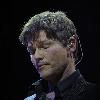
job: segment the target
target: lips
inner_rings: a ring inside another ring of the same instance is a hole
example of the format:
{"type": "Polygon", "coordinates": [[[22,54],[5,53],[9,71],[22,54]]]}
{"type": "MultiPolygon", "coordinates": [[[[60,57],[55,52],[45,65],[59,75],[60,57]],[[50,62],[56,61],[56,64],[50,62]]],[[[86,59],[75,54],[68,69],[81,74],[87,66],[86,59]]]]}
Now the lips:
{"type": "Polygon", "coordinates": [[[39,65],[37,66],[41,66],[40,67],[44,65],[47,65],[49,63],[41,62],[37,64],[39,65]]]}
{"type": "Polygon", "coordinates": [[[37,70],[40,70],[41,69],[43,65],[48,65],[48,63],[44,62],[39,62],[37,65],[37,70]]]}

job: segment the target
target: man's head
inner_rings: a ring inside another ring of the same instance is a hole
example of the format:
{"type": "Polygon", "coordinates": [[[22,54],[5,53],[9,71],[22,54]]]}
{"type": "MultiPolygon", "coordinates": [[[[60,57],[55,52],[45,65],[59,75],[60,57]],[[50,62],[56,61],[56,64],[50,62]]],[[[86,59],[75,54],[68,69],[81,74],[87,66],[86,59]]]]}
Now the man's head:
{"type": "Polygon", "coordinates": [[[38,71],[39,72],[41,77],[45,79],[49,80],[62,74],[67,67],[69,64],[70,66],[71,61],[73,61],[75,57],[75,52],[77,48],[77,42],[76,29],[72,21],[67,17],[66,16],[63,12],[51,12],[47,11],[36,15],[29,20],[27,24],[26,23],[21,34],[19,38],[20,38],[20,40],[27,48],[31,55],[31,60],[38,71]]]}

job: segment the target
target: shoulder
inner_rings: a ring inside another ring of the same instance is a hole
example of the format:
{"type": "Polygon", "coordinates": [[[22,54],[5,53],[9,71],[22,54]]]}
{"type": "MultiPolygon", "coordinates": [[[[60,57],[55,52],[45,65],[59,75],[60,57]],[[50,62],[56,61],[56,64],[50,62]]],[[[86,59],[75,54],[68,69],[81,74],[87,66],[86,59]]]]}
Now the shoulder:
{"type": "Polygon", "coordinates": [[[94,95],[98,98],[100,98],[100,85],[97,84],[94,89],[94,95]]]}
{"type": "MultiPolygon", "coordinates": [[[[96,84],[92,83],[87,82],[89,83],[88,84],[85,90],[86,91],[82,91],[84,92],[82,93],[86,95],[83,95],[84,100],[90,100],[88,99],[93,100],[98,100],[99,97],[100,99],[100,86],[96,84]]],[[[83,99],[82,98],[82,100],[83,100],[83,99]]]]}
{"type": "Polygon", "coordinates": [[[80,79],[79,77],[77,81],[75,85],[74,83],[74,90],[73,88],[74,92],[75,96],[76,94],[76,98],[80,98],[77,100],[90,100],[88,99],[93,100],[99,100],[96,98],[100,98],[100,86],[96,84],[89,82],[88,82],[82,77],[80,77],[80,79]],[[77,94],[76,92],[77,90],[77,94]]]}

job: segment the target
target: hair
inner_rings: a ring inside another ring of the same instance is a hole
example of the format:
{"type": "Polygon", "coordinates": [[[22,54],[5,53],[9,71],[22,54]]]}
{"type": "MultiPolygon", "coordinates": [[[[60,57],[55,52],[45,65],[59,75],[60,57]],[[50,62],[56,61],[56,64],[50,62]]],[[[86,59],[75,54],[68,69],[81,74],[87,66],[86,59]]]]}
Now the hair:
{"type": "MultiPolygon", "coordinates": [[[[51,39],[55,39],[61,42],[64,47],[66,47],[69,43],[68,39],[72,36],[74,35],[77,36],[76,31],[76,29],[73,22],[71,21],[65,13],[61,11],[53,12],[46,11],[44,12],[43,12],[39,14],[37,14],[31,18],[30,19],[24,26],[21,33],[19,37],[19,39],[22,43],[24,45],[27,47],[28,42],[31,41],[35,41],[39,34],[40,29],[41,30],[44,30],[46,33],[47,37],[51,39]]],[[[78,45],[77,48],[75,52],[74,53],[74,58],[77,59],[78,45]]]]}
{"type": "Polygon", "coordinates": [[[37,14],[34,16],[25,24],[19,37],[19,39],[22,43],[23,44],[26,46],[27,46],[28,41],[33,40],[34,42],[37,36],[38,38],[38,34],[40,30],[42,30],[46,31],[48,39],[49,38],[51,38],[56,39],[61,42],[63,42],[61,43],[65,46],[67,46],[68,42],[68,39],[72,36],[76,34],[76,29],[72,21],[67,17],[65,13],[60,11],[55,12],[51,12],[47,11],[45,12],[43,12],[39,14],[37,14]]]}

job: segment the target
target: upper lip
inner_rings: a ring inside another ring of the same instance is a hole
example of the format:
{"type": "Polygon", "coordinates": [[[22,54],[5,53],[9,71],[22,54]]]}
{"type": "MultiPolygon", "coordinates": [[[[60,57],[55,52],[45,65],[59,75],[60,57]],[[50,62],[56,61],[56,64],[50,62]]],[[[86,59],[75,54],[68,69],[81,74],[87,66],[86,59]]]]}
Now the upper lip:
{"type": "Polygon", "coordinates": [[[45,62],[39,62],[38,65],[40,67],[44,65],[45,65],[49,64],[45,62]]]}

